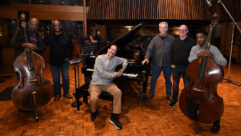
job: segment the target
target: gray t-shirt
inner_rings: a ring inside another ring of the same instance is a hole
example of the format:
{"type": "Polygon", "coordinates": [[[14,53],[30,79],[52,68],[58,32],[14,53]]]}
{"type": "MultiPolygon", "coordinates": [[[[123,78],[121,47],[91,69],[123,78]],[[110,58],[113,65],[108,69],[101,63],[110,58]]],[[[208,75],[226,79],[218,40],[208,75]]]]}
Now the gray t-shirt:
{"type": "Polygon", "coordinates": [[[122,64],[122,67],[125,68],[126,68],[128,63],[127,60],[127,59],[115,56],[111,58],[110,59],[105,56],[105,54],[101,54],[103,55],[100,55],[96,58],[94,66],[94,71],[92,76],[91,85],[108,85],[116,76],[114,71],[118,65],[122,64]]]}

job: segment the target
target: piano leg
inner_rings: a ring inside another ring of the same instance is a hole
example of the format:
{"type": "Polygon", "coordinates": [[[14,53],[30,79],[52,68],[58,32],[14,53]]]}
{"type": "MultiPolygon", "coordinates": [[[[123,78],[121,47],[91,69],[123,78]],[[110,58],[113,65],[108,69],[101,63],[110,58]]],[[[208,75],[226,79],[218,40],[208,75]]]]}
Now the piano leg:
{"type": "Polygon", "coordinates": [[[147,81],[149,80],[145,79],[144,80],[142,83],[142,94],[141,92],[140,97],[143,101],[144,100],[148,97],[146,95],[147,87],[147,81]]]}

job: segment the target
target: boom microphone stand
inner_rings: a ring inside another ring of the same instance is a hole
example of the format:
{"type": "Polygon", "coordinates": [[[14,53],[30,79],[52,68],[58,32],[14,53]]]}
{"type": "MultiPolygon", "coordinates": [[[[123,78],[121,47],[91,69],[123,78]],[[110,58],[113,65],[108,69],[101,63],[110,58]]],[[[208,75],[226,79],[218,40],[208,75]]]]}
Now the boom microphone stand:
{"type": "Polygon", "coordinates": [[[227,80],[226,78],[224,79],[231,83],[241,86],[241,82],[239,82],[235,80],[231,80],[230,77],[231,60],[232,56],[232,52],[234,40],[234,36],[235,26],[239,31],[241,35],[241,30],[239,26],[238,26],[236,22],[226,7],[222,1],[223,0],[218,0],[218,3],[221,4],[221,5],[229,16],[232,21],[232,26],[233,30],[232,33],[232,37],[230,51],[229,61],[228,72],[228,76],[227,80]]]}

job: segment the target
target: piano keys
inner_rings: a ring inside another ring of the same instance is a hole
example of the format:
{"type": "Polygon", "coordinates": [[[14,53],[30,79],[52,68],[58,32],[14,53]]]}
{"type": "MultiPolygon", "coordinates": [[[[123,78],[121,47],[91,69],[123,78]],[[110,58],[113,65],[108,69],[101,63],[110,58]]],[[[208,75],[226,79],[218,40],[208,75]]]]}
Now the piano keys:
{"type": "MultiPolygon", "coordinates": [[[[139,75],[138,74],[130,73],[123,73],[122,76],[125,76],[131,78],[135,78],[139,75]]],[[[93,69],[88,68],[85,70],[93,72],[95,70],[93,69]]]]}

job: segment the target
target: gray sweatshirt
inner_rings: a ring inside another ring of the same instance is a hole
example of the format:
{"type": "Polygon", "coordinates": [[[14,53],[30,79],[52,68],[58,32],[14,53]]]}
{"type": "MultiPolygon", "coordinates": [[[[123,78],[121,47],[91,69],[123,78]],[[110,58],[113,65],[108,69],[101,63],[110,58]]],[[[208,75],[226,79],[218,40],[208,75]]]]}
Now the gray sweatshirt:
{"type": "MultiPolygon", "coordinates": [[[[221,66],[225,66],[227,63],[227,61],[220,52],[218,48],[212,45],[210,45],[210,49],[209,49],[211,53],[212,53],[214,57],[214,61],[219,65],[221,66]]],[[[191,62],[199,58],[198,55],[198,54],[204,50],[204,48],[201,48],[200,45],[195,45],[197,46],[193,46],[191,50],[189,58],[188,57],[189,62],[191,62]]]]}
{"type": "Polygon", "coordinates": [[[121,64],[123,68],[126,68],[128,63],[127,60],[128,59],[122,58],[115,56],[111,58],[110,59],[105,56],[105,54],[101,54],[103,55],[100,55],[96,58],[94,66],[94,71],[92,76],[91,85],[107,85],[112,82],[113,78],[117,77],[116,76],[114,71],[117,66],[121,64]]]}
{"type": "Polygon", "coordinates": [[[170,64],[170,53],[171,45],[174,40],[174,37],[168,34],[167,35],[163,40],[160,35],[160,33],[153,38],[148,46],[147,52],[146,53],[145,58],[149,60],[152,56],[153,63],[152,61],[153,65],[161,66],[159,67],[165,66],[169,66],[170,64]]]}

